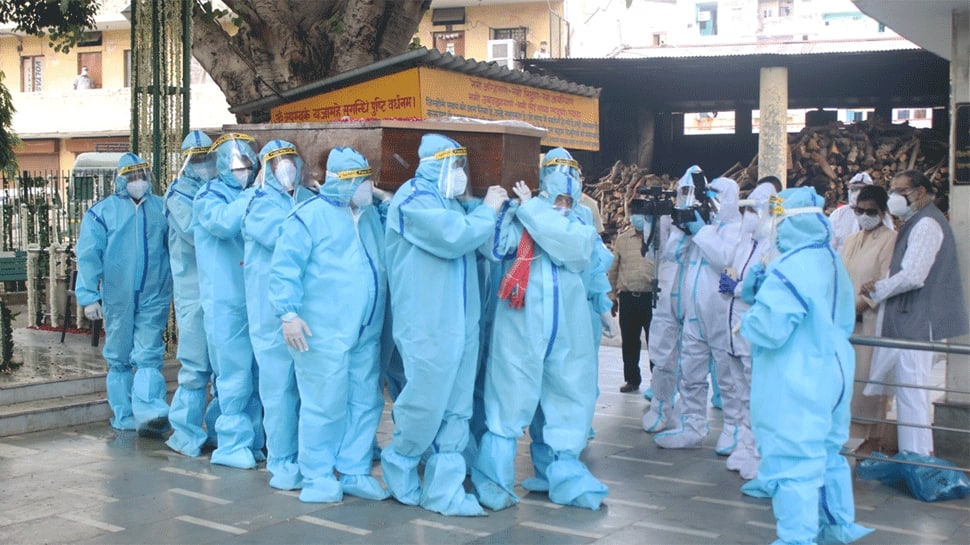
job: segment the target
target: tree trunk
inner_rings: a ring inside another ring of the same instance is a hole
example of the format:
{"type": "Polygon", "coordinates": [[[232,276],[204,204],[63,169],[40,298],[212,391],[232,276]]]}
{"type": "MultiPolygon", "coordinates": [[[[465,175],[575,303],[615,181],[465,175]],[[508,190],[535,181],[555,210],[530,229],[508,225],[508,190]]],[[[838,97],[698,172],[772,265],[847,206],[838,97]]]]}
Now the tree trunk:
{"type": "MultiPolygon", "coordinates": [[[[426,0],[287,0],[223,0],[232,11],[232,20],[207,10],[197,3],[193,12],[193,54],[224,93],[230,106],[235,106],[270,96],[405,52],[410,41],[430,3],[426,0]]],[[[269,111],[258,111],[236,116],[239,123],[266,122],[269,118],[269,111]]]]}

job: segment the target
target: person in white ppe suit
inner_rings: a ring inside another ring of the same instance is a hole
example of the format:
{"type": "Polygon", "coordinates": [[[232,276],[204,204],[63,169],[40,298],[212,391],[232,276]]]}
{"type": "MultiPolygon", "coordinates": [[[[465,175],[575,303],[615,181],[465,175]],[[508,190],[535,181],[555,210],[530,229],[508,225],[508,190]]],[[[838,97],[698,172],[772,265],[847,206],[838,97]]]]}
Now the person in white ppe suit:
{"type": "Polygon", "coordinates": [[[716,178],[707,188],[709,195],[694,197],[699,200],[705,198],[717,205],[707,225],[695,209],[695,220],[686,224],[689,236],[681,232],[675,236],[690,237],[684,279],[679,289],[684,307],[684,320],[681,335],[679,392],[681,397],[678,426],[656,435],[654,442],[663,448],[699,448],[708,432],[707,416],[709,364],[713,357],[722,397],[724,425],[715,447],[716,454],[728,455],[737,444],[738,421],[741,415],[741,408],[729,371],[729,332],[724,317],[729,313],[728,302],[717,294],[719,274],[731,264],[740,233],[740,216],[738,210],[738,185],[730,178],[716,178]]]}
{"type": "Polygon", "coordinates": [[[769,238],[760,226],[766,225],[761,219],[768,215],[769,198],[777,193],[772,183],[761,183],[749,194],[748,198],[738,202],[743,211],[740,236],[729,271],[721,272],[718,291],[729,301],[729,311],[726,316],[729,335],[729,379],[734,385],[740,413],[737,417],[737,445],[726,461],[726,466],[729,470],[738,471],[742,478],[749,480],[756,476],[760,459],[750,421],[750,399],[752,364],[750,343],[738,333],[741,317],[751,306],[741,296],[741,288],[747,274],[757,265],[761,264],[769,238]]]}

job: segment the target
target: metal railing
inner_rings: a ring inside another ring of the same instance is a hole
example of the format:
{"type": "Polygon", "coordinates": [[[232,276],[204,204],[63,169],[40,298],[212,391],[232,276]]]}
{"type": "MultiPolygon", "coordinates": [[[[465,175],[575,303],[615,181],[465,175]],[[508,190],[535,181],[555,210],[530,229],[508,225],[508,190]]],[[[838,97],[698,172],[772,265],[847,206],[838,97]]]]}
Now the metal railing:
{"type": "MultiPolygon", "coordinates": [[[[928,351],[951,354],[970,355],[970,345],[947,342],[919,341],[891,338],[860,336],[852,335],[849,340],[854,345],[912,350],[928,351]]],[[[970,429],[902,422],[895,420],[859,417],[853,416],[852,421],[861,423],[874,424],[892,424],[899,426],[927,429],[970,435],[970,429]]],[[[970,468],[964,467],[954,467],[930,463],[879,457],[859,453],[843,448],[841,454],[862,460],[873,460],[940,469],[970,472],[970,468]]],[[[943,387],[920,385],[913,384],[856,379],[854,383],[874,384],[896,388],[911,388],[957,394],[970,395],[970,391],[959,390],[943,387]]]]}

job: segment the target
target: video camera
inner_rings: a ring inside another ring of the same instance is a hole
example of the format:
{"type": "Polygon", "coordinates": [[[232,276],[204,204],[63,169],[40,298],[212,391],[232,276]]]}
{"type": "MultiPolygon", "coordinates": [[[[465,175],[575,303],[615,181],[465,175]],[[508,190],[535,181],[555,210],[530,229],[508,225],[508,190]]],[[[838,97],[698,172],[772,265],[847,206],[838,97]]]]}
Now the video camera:
{"type": "Polygon", "coordinates": [[[691,172],[693,187],[693,195],[687,207],[679,208],[676,204],[677,191],[665,190],[660,187],[641,187],[637,189],[637,193],[642,196],[631,201],[629,209],[630,214],[639,214],[656,217],[666,215],[671,216],[672,223],[682,229],[686,223],[693,222],[697,211],[705,223],[710,223],[712,215],[712,202],[707,196],[707,180],[702,172],[691,172]]]}

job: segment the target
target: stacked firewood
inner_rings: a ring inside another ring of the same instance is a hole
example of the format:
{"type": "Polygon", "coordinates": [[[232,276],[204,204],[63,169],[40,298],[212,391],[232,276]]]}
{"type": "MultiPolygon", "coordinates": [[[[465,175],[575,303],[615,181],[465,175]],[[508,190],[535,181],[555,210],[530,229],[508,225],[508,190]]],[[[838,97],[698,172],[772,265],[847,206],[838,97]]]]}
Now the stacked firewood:
{"type": "MultiPolygon", "coordinates": [[[[829,179],[829,190],[826,195],[826,209],[832,209],[845,198],[847,182],[858,172],[866,171],[877,184],[887,188],[893,175],[904,170],[915,169],[924,172],[937,187],[938,198],[945,198],[948,188],[948,154],[947,135],[906,125],[862,122],[848,125],[835,124],[819,127],[807,127],[798,133],[790,135],[787,187],[796,187],[817,176],[829,179]]],[[[628,224],[626,207],[638,187],[659,184],[670,190],[676,179],[666,174],[659,176],[637,166],[617,162],[608,173],[597,180],[586,180],[584,190],[598,202],[604,226],[603,240],[608,243],[628,224]]],[[[736,180],[743,191],[753,186],[759,177],[756,154],[748,163],[738,162],[720,175],[736,180]]]]}

